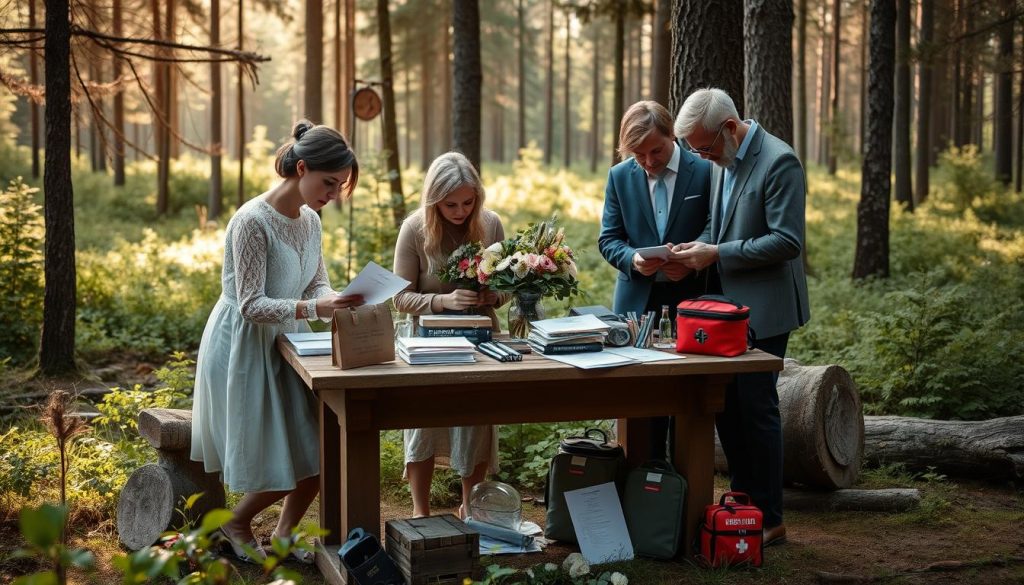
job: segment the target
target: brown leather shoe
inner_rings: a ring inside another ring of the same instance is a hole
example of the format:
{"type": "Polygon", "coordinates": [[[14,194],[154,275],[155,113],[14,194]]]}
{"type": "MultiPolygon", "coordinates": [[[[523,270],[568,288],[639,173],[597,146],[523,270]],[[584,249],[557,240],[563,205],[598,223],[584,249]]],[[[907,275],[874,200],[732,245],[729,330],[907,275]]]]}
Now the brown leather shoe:
{"type": "Polygon", "coordinates": [[[786,535],[786,528],[784,524],[780,524],[770,528],[765,528],[763,531],[763,547],[785,544],[787,542],[786,535]]]}

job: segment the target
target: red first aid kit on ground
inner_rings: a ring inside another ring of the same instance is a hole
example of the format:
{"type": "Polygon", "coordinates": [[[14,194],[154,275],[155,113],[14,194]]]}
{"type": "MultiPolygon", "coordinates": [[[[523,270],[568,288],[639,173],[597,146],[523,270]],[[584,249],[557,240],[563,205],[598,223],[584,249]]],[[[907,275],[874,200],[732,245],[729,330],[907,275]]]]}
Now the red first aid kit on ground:
{"type": "Polygon", "coordinates": [[[692,353],[730,357],[740,355],[746,352],[750,340],[749,317],[749,308],[726,297],[715,295],[705,295],[700,297],[680,302],[677,307],[677,316],[676,351],[682,353],[692,353]]]}
{"type": "Polygon", "coordinates": [[[727,492],[721,498],[719,504],[706,505],[704,519],[700,532],[700,555],[703,561],[712,567],[731,566],[748,563],[755,567],[761,567],[763,556],[763,523],[762,512],[755,506],[751,505],[749,496],[741,492],[727,492]]]}

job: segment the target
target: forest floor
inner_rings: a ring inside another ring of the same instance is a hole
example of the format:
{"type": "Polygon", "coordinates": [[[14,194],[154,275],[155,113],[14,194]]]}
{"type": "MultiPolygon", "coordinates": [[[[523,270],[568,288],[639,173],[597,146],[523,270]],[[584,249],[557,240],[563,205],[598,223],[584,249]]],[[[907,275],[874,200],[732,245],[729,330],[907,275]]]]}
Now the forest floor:
{"type": "MultiPolygon", "coordinates": [[[[664,584],[745,584],[878,583],[908,585],[925,584],[1024,584],[1024,486],[986,483],[926,474],[918,476],[874,470],[866,472],[858,487],[915,487],[922,491],[922,504],[917,510],[901,513],[855,512],[786,512],[788,543],[766,549],[764,567],[759,570],[708,570],[687,561],[637,560],[606,567],[626,574],[633,585],[664,584]]],[[[69,583],[110,584],[121,582],[111,560],[121,553],[113,520],[97,526],[71,526],[72,545],[94,551],[97,570],[91,574],[71,573],[69,583]]],[[[24,544],[18,532],[15,519],[0,520],[0,585],[8,585],[19,575],[43,569],[30,559],[11,559],[9,554],[24,544]]],[[[548,562],[559,563],[578,547],[553,543],[541,553],[480,558],[482,566],[492,564],[523,569],[548,562]]],[[[151,382],[151,366],[145,364],[94,372],[94,378],[151,382]]],[[[407,493],[383,501],[382,521],[409,517],[412,508],[407,493]]],[[[6,399],[19,395],[26,397],[54,388],[52,380],[45,385],[21,383],[17,393],[9,386],[0,391],[6,399]]],[[[254,528],[258,536],[269,536],[280,508],[276,505],[257,517],[254,528]]],[[[530,496],[524,504],[524,517],[544,526],[544,509],[530,496]]],[[[247,583],[267,583],[256,567],[236,563],[247,583]]],[[[324,583],[315,569],[291,563],[290,567],[300,572],[306,584],[324,583]]],[[[78,387],[103,387],[103,381],[75,381],[58,384],[78,387]]],[[[716,476],[716,498],[728,488],[725,477],[716,476]]],[[[315,502],[306,518],[315,523],[318,509],[315,502]]],[[[435,508],[434,513],[456,513],[454,508],[435,508]]]]}

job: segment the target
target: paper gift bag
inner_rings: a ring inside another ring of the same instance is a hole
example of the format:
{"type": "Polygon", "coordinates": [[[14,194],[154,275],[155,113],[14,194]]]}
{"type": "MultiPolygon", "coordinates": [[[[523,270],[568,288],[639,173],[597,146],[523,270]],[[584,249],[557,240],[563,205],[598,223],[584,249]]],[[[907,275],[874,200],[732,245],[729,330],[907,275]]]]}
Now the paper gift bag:
{"type": "Polygon", "coordinates": [[[365,305],[357,307],[335,310],[332,323],[332,363],[343,370],[395,360],[394,327],[390,310],[386,303],[376,305],[365,305]]]}

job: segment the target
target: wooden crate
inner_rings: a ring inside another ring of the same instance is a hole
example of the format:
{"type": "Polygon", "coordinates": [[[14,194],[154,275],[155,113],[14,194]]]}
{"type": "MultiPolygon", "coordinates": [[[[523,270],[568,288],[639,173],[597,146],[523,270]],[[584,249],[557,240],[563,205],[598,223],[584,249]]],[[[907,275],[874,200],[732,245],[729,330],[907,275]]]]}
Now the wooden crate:
{"type": "Polygon", "coordinates": [[[385,526],[386,550],[405,575],[409,585],[462,585],[464,578],[473,577],[479,567],[479,535],[452,514],[420,518],[388,521],[385,526]]]}

